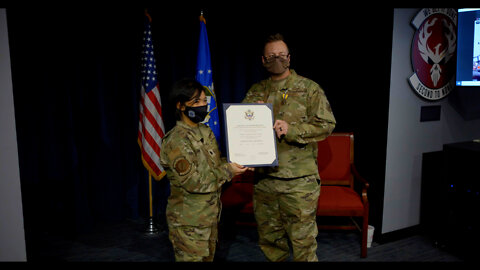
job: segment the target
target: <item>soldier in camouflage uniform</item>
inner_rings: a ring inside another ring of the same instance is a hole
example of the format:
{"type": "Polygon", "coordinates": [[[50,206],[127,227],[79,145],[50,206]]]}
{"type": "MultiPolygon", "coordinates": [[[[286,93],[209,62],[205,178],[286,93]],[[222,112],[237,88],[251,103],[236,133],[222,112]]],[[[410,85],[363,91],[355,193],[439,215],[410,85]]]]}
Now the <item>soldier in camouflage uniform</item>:
{"type": "Polygon", "coordinates": [[[258,225],[259,245],[269,261],[284,261],[291,255],[288,242],[289,238],[293,249],[293,261],[317,261],[316,251],[317,247],[316,237],[318,232],[316,222],[316,212],[320,187],[320,180],[317,164],[317,142],[324,139],[331,134],[336,124],[331,108],[322,88],[313,81],[298,75],[294,70],[289,69],[290,59],[289,50],[281,35],[269,36],[264,48],[263,64],[270,74],[270,78],[255,84],[249,89],[243,103],[273,103],[274,128],[277,135],[278,167],[256,168],[256,175],[259,180],[254,187],[254,213],[258,225]]]}
{"type": "Polygon", "coordinates": [[[201,123],[207,114],[206,96],[202,85],[196,81],[187,79],[179,82],[174,86],[171,97],[172,104],[176,104],[176,111],[177,121],[176,126],[165,135],[162,142],[161,163],[167,172],[167,176],[170,181],[171,193],[169,197],[166,212],[170,240],[173,246],[176,261],[213,261],[217,239],[217,226],[220,216],[221,204],[220,199],[221,185],[231,180],[233,176],[244,172],[247,168],[234,163],[227,163],[225,159],[221,158],[216,139],[210,128],[201,123]]]}

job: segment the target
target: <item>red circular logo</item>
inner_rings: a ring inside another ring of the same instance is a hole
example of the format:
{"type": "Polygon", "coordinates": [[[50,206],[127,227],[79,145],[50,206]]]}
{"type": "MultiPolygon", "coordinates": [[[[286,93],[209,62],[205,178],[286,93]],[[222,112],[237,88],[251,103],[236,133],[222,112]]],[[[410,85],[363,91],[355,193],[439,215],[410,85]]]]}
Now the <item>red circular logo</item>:
{"type": "Polygon", "coordinates": [[[438,13],[427,18],[420,26],[415,35],[412,46],[412,62],[414,70],[422,83],[429,88],[436,89],[440,88],[447,84],[455,73],[456,29],[454,23],[444,14],[438,13]]]}
{"type": "Polygon", "coordinates": [[[448,94],[452,88],[452,80],[455,74],[456,64],[456,25],[450,16],[442,12],[436,12],[425,17],[423,20],[416,21],[418,27],[412,42],[411,59],[414,75],[410,78],[410,82],[415,91],[424,98],[431,100],[437,100],[442,98],[448,94]]]}

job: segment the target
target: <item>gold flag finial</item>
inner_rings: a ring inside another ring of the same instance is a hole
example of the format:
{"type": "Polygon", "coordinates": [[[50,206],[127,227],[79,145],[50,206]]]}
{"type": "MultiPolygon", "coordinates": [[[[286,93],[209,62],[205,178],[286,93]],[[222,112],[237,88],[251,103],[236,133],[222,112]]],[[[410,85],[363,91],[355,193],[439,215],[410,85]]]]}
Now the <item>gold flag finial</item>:
{"type": "Polygon", "coordinates": [[[206,21],[203,15],[204,13],[202,8],[201,13],[200,18],[199,16],[200,21],[203,21],[206,25],[206,21]]]}
{"type": "Polygon", "coordinates": [[[152,22],[152,19],[149,13],[148,14],[148,10],[145,8],[144,12],[146,17],[147,17],[150,23],[152,22]]]}

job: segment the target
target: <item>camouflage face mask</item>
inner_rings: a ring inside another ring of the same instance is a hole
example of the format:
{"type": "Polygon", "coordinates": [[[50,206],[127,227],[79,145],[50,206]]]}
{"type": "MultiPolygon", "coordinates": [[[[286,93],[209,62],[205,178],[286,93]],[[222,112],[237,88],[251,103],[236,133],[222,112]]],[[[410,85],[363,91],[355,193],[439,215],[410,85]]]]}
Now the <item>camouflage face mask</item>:
{"type": "Polygon", "coordinates": [[[269,72],[272,74],[281,74],[285,72],[289,67],[289,63],[288,60],[277,56],[272,59],[265,61],[263,65],[267,70],[269,72]]]}

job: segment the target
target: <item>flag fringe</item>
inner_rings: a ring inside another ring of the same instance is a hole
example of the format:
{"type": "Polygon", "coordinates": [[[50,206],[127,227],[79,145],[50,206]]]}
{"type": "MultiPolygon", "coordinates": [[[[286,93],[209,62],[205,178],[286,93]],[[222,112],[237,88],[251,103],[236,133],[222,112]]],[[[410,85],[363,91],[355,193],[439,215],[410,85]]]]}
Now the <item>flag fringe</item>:
{"type": "MultiPolygon", "coordinates": [[[[166,175],[166,171],[164,170],[159,174],[161,175],[156,175],[156,174],[153,169],[152,169],[148,163],[144,158],[142,154],[141,155],[142,162],[145,167],[149,173],[149,174],[153,176],[156,181],[160,181],[166,175]]],[[[141,150],[142,148],[142,144],[140,140],[138,138],[137,141],[140,147],[141,150]]]]}

